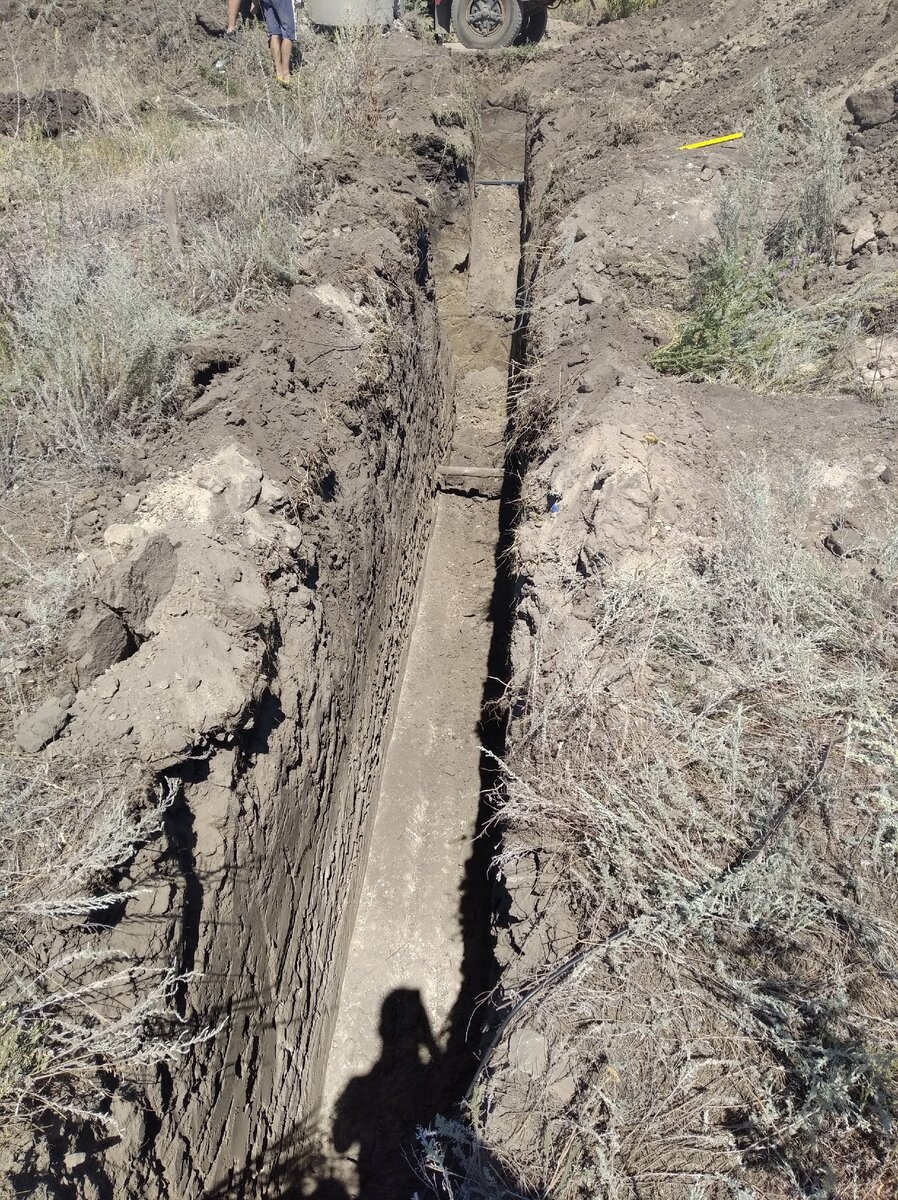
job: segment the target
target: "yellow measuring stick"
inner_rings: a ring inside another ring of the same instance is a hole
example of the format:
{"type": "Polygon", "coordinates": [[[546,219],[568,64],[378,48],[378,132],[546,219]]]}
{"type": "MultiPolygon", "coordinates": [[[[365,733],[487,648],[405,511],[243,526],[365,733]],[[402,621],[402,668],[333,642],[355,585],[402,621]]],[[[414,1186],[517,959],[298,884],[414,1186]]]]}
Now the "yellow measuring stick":
{"type": "Polygon", "coordinates": [[[681,150],[694,150],[710,146],[724,143],[740,139],[744,137],[743,131],[730,134],[678,147],[681,150]]]}

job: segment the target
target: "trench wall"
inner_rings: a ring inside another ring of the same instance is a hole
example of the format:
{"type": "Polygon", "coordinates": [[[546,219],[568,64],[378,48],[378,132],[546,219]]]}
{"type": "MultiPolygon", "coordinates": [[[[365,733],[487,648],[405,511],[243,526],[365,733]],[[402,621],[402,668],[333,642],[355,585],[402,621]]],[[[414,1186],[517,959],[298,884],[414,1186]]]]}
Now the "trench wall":
{"type": "Polygon", "coordinates": [[[198,828],[195,871],[204,884],[201,909],[196,915],[196,968],[204,974],[192,1000],[200,1012],[221,1011],[227,1027],[209,1062],[198,1058],[178,1083],[156,1141],[166,1177],[180,1196],[197,1195],[201,1189],[252,1192],[284,1168],[300,1172],[304,1145],[312,1134],[370,825],[406,640],[431,519],[435,473],[449,437],[451,412],[448,366],[431,307],[419,290],[412,290],[396,329],[387,376],[368,392],[367,404],[389,399],[390,419],[365,420],[360,432],[354,485],[337,504],[332,527],[342,531],[342,545],[332,545],[315,588],[285,586],[279,598],[277,666],[270,693],[268,731],[264,711],[249,746],[219,755],[210,777],[188,784],[184,797],[198,828]]]}
{"type": "MultiPolygon", "coordinates": [[[[91,1200],[129,1196],[162,1199],[291,1195],[312,1177],[320,1095],[376,797],[434,506],[437,472],[452,437],[452,373],[436,315],[426,233],[417,226],[384,237],[378,269],[378,325],[338,382],[327,359],[321,364],[315,411],[329,408],[328,470],[304,524],[293,515],[292,556],[268,550],[264,597],[253,616],[234,613],[232,579],[250,579],[250,554],[232,572],[213,619],[259,657],[259,671],[241,713],[163,771],[177,797],[167,816],[165,839],[142,850],[131,873],[153,881],[105,938],[153,963],[167,960],[194,975],[177,1000],[187,1028],[218,1028],[217,1036],[164,1066],[152,1066],[139,1089],[112,1084],[111,1116],[121,1125],[121,1137],[83,1131],[49,1149],[51,1162],[30,1162],[31,1171],[54,1179],[57,1196],[91,1200]]],[[[281,366],[269,413],[288,409],[304,387],[316,389],[308,337],[349,345],[355,327],[334,308],[354,308],[348,287],[333,287],[327,311],[307,293],[295,298],[283,329],[280,362],[297,361],[290,378],[281,366]]],[[[113,669],[117,685],[79,702],[67,738],[96,736],[89,723],[107,693],[124,697],[153,638],[133,658],[113,669]]],[[[225,523],[207,538],[217,555],[239,555],[245,538],[225,523]]],[[[185,553],[188,535],[170,530],[179,578],[198,569],[185,553]]],[[[250,423],[238,416],[238,453],[252,456],[250,423]]],[[[259,453],[270,470],[289,457],[280,445],[259,453]]],[[[307,434],[301,420],[294,434],[299,444],[307,434]]]]}

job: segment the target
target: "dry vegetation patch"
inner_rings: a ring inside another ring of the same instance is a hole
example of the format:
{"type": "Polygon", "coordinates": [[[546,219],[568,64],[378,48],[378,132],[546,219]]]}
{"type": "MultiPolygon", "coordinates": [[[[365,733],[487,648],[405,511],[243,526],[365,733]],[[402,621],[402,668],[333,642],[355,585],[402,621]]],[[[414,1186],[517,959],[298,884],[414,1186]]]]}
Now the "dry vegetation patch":
{"type": "Polygon", "coordinates": [[[78,78],[92,102],[93,127],[54,141],[27,129],[0,145],[0,181],[8,252],[0,262],[0,396],[6,484],[41,458],[72,457],[87,469],[103,468],[120,443],[177,410],[181,350],[186,339],[264,301],[299,279],[304,233],[330,184],[317,159],[326,145],[378,143],[380,41],[371,38],[311,39],[296,93],[286,94],[269,79],[263,37],[247,32],[233,57],[211,76],[233,100],[156,97],[150,84],[135,93],[131,73],[112,65],[95,66],[78,78]]]}
{"type": "Polygon", "coordinates": [[[523,1023],[549,1046],[557,1069],[536,1074],[528,1096],[499,1048],[472,1095],[472,1129],[443,1125],[424,1139],[432,1171],[446,1171],[458,1197],[511,1196],[477,1147],[480,1139],[526,1190],[562,1197],[687,1197],[691,1200],[862,1197],[891,1194],[898,1182],[892,1125],[898,1113],[898,926],[893,905],[898,879],[898,624],[895,613],[898,531],[867,548],[869,572],[856,573],[797,543],[808,517],[806,490],[779,496],[762,472],[735,478],[718,533],[701,550],[625,570],[603,569],[594,586],[592,630],[532,674],[506,774],[500,814],[510,846],[499,865],[513,875],[518,852],[539,846],[542,876],[554,880],[578,923],[581,951],[536,986],[504,1033],[506,1038],[523,1023]]]}
{"type": "MultiPolygon", "coordinates": [[[[79,92],[89,96],[90,116],[77,131],[53,139],[26,125],[0,141],[0,486],[0,681],[3,685],[0,725],[6,737],[49,686],[71,693],[63,650],[70,618],[92,567],[72,529],[71,500],[97,501],[103,473],[141,439],[178,418],[183,404],[186,342],[271,299],[302,277],[303,240],[334,180],[322,162],[345,147],[382,145],[380,39],[359,35],[333,40],[306,35],[304,68],[294,93],[283,92],[270,77],[265,38],[250,29],[231,56],[202,71],[187,42],[179,59],[154,71],[97,60],[75,78],[79,92]]],[[[208,1033],[180,1023],[177,1001],[185,982],[165,963],[146,963],[110,930],[123,903],[140,915],[160,881],[143,881],[134,867],[144,846],[164,838],[169,797],[110,771],[57,762],[53,770],[9,747],[0,758],[0,1110],[4,1122],[40,1123],[46,1115],[110,1120],[107,1086],[117,1070],[133,1076],[144,1065],[185,1051],[208,1033]]]]}
{"type": "Polygon", "coordinates": [[[852,282],[833,270],[837,230],[847,183],[844,136],[835,119],[816,103],[806,99],[789,118],[776,102],[769,78],[748,134],[746,162],[722,191],[717,216],[719,242],[702,255],[692,274],[688,311],[669,343],[655,351],[650,360],[659,371],[701,379],[718,378],[766,390],[808,390],[834,384],[853,387],[857,373],[854,352],[861,329],[870,324],[877,303],[898,290],[896,271],[871,272],[852,282]],[[788,145],[795,158],[792,187],[783,171],[788,145]]]}
{"type": "Polygon", "coordinates": [[[108,1101],[108,1071],[138,1072],[161,1060],[176,1057],[210,1035],[179,1022],[173,1002],[186,980],[164,964],[148,964],[124,946],[118,948],[94,936],[108,913],[127,901],[152,896],[153,885],[118,886],[123,874],[133,865],[139,848],[160,837],[170,797],[163,789],[148,803],[140,803],[133,781],[81,767],[78,784],[35,763],[4,760],[0,768],[3,801],[0,807],[0,1111],[6,1136],[18,1126],[37,1127],[47,1114],[111,1122],[108,1101]]]}

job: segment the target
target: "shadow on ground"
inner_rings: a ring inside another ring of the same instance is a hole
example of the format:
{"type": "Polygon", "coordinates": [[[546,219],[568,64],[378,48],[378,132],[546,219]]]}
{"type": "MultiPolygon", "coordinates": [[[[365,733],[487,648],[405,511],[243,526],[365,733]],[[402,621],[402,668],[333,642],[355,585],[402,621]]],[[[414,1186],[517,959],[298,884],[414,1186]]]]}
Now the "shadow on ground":
{"type": "MultiPolygon", "coordinates": [[[[381,1056],[369,1072],[351,1080],[337,1103],[330,1137],[335,1149],[355,1163],[359,1179],[358,1192],[335,1179],[324,1156],[317,1150],[321,1132],[310,1126],[299,1126],[277,1146],[269,1146],[256,1164],[205,1192],[206,1200],[352,1200],[412,1200],[412,1196],[457,1200],[461,1196],[480,1192],[449,1191],[439,1178],[425,1172],[416,1159],[414,1129],[429,1126],[438,1113],[448,1111],[459,1099],[457,1074],[439,1050],[418,990],[398,988],[384,999],[380,1016],[381,1056]]],[[[502,1173],[485,1148],[476,1145],[476,1157],[484,1173],[502,1179],[502,1173]]],[[[510,1184],[504,1192],[490,1192],[498,1200],[539,1200],[510,1184]]]]}

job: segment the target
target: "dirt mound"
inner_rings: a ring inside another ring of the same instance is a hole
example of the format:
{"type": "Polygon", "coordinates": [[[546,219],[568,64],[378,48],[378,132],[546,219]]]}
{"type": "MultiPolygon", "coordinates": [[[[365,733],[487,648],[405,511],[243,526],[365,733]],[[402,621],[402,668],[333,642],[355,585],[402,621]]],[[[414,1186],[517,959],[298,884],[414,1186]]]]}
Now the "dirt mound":
{"type": "Polygon", "coordinates": [[[34,130],[47,137],[54,138],[61,134],[76,131],[91,122],[91,107],[88,98],[76,90],[63,88],[44,90],[31,97],[15,95],[0,96],[0,135],[16,136],[27,130],[34,130]]]}

